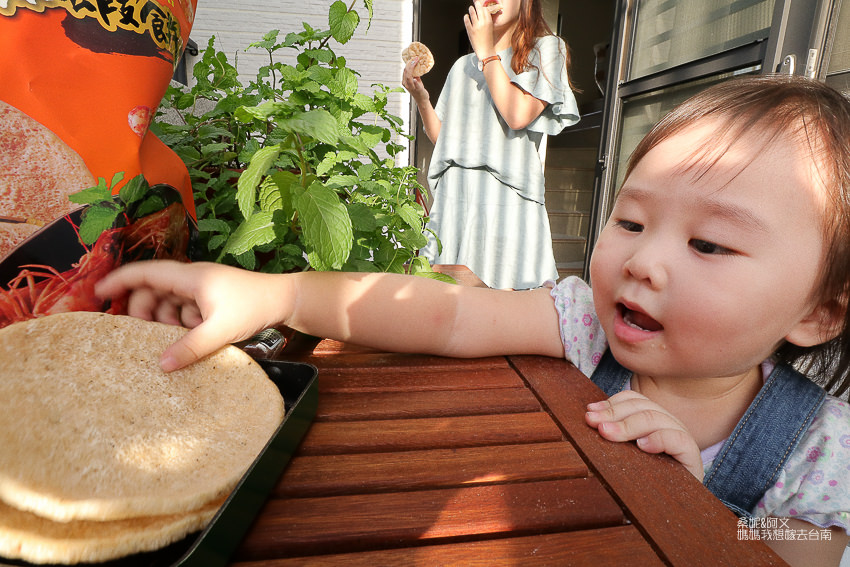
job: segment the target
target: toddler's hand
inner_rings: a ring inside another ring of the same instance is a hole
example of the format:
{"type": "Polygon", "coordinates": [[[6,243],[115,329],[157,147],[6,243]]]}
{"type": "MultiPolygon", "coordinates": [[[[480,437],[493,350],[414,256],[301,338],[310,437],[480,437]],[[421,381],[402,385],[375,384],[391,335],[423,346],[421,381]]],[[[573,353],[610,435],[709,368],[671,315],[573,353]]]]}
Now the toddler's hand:
{"type": "Polygon", "coordinates": [[[698,479],[702,481],[704,474],[699,448],[695,440],[680,421],[659,405],[638,393],[630,390],[619,393],[606,400],[587,405],[586,421],[589,425],[596,428],[603,437],[612,441],[625,441],[636,440],[638,447],[648,453],[667,453],[681,463],[698,479]]]}
{"type": "Polygon", "coordinates": [[[169,261],[133,262],[111,273],[98,283],[95,290],[101,297],[108,298],[129,294],[127,314],[140,318],[193,328],[183,338],[166,349],[161,358],[161,365],[165,372],[181,368],[213,352],[224,345],[247,338],[281,321],[276,317],[283,312],[276,307],[285,306],[287,298],[274,292],[278,282],[272,276],[211,263],[185,263],[169,261]]]}

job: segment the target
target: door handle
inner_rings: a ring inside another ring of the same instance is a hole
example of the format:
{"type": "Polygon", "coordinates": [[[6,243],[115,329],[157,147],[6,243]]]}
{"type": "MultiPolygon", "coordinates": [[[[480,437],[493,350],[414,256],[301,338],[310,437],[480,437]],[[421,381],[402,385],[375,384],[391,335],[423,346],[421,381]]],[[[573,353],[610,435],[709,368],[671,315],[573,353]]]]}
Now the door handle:
{"type": "Polygon", "coordinates": [[[818,51],[817,49],[809,49],[807,58],[806,65],[805,73],[806,77],[814,79],[817,75],[818,51]]]}
{"type": "Polygon", "coordinates": [[[784,57],[779,69],[779,73],[784,74],[790,75],[794,75],[796,70],[796,55],[792,54],[789,54],[784,57]]]}

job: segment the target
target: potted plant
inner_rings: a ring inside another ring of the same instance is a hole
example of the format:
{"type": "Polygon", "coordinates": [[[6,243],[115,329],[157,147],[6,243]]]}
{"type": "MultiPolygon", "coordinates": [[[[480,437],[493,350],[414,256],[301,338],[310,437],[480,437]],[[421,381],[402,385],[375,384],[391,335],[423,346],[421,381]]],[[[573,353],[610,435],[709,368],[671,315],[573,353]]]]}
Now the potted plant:
{"type": "MultiPolygon", "coordinates": [[[[184,160],[192,176],[198,219],[199,239],[195,257],[257,270],[279,272],[308,269],[410,273],[443,279],[417,251],[425,244],[425,211],[415,198],[420,190],[414,167],[395,163],[395,157],[404,147],[396,141],[404,136],[402,120],[387,111],[388,93],[402,91],[375,84],[372,96],[358,92],[358,75],[331,47],[349,41],[361,20],[354,6],[338,1],[330,6],[327,30],[315,29],[305,23],[301,32],[271,31],[250,47],[267,51],[270,60],[247,86],[239,82],[235,66],[210,41],[193,69],[194,87],[184,90],[170,87],[151,129],[184,160]],[[280,62],[276,56],[289,50],[295,54],[295,64],[280,62]]],[[[365,1],[371,23],[372,0],[365,1]]]]}

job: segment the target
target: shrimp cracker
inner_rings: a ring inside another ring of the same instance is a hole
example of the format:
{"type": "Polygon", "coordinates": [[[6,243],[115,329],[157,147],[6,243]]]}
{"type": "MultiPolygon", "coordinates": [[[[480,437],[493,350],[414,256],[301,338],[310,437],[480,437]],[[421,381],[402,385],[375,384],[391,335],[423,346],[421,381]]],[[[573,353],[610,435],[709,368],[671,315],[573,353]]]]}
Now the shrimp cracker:
{"type": "Polygon", "coordinates": [[[414,57],[418,57],[418,60],[413,69],[413,76],[418,77],[423,75],[430,71],[434,65],[434,58],[427,46],[419,42],[412,42],[409,46],[402,51],[402,59],[405,65],[414,57]]]}
{"type": "MultiPolygon", "coordinates": [[[[169,537],[156,536],[162,546],[185,535],[187,529],[200,529],[210,519],[203,507],[228,495],[277,429],[284,417],[284,403],[279,391],[257,363],[237,347],[228,346],[186,368],[165,374],[158,364],[163,350],[186,333],[186,329],[129,317],[90,312],[75,312],[47,316],[13,324],[0,331],[0,447],[0,500],[8,507],[54,523],[66,522],[88,524],[123,522],[129,526],[147,524],[138,519],[157,515],[169,537]]],[[[0,507],[0,543],[8,540],[15,524],[0,507]]],[[[109,554],[96,545],[98,561],[109,554]]],[[[159,534],[161,527],[144,528],[159,534]]],[[[0,554],[9,551],[5,543],[0,554]]]]}

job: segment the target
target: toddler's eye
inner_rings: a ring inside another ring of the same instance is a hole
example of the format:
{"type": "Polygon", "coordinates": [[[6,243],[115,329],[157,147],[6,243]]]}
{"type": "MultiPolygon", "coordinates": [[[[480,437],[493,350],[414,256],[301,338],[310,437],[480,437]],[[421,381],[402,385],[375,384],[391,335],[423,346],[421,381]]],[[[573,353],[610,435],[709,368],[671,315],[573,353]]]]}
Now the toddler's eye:
{"type": "Polygon", "coordinates": [[[629,232],[642,232],[644,227],[640,224],[632,221],[624,220],[619,220],[618,220],[615,225],[629,232]]]}
{"type": "Polygon", "coordinates": [[[734,251],[714,243],[697,239],[690,240],[690,244],[698,253],[709,255],[727,255],[734,254],[734,251]]]}

